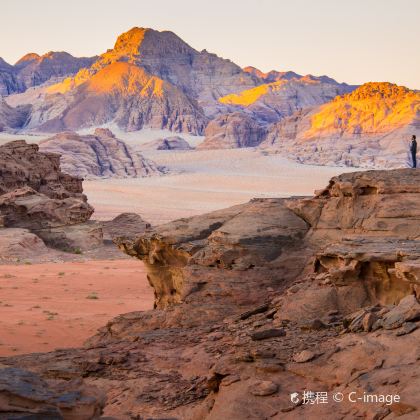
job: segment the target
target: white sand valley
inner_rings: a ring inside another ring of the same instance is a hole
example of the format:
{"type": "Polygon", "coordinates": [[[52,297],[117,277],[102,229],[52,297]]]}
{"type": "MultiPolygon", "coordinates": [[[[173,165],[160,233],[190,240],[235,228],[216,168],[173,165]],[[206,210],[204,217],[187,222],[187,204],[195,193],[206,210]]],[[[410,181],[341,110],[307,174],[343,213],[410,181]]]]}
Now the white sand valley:
{"type": "Polygon", "coordinates": [[[302,165],[288,160],[278,155],[266,155],[254,149],[232,149],[228,150],[168,151],[148,152],[144,155],[174,172],[166,176],[134,179],[111,179],[84,181],[84,188],[90,202],[95,208],[94,219],[108,219],[127,211],[139,213],[146,220],[156,225],[179,218],[199,214],[245,202],[255,197],[284,197],[296,195],[312,195],[314,191],[327,185],[330,178],[341,173],[356,170],[351,168],[302,165]]]}

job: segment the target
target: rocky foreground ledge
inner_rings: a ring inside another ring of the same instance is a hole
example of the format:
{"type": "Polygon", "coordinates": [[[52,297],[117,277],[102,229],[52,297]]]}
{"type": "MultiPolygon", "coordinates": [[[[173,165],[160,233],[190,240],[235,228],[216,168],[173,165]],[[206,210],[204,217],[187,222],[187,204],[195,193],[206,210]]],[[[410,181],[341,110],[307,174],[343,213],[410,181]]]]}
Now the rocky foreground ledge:
{"type": "Polygon", "coordinates": [[[418,418],[420,406],[418,387],[420,376],[420,303],[420,171],[402,170],[358,172],[334,177],[328,186],[311,198],[261,199],[209,214],[176,221],[147,231],[135,239],[121,238],[115,240],[120,249],[146,263],[151,286],[155,289],[155,310],[125,314],[113,319],[81,348],[0,359],[5,368],[0,370],[0,408],[11,413],[42,413],[55,409],[59,418],[99,418],[101,410],[107,418],[122,419],[349,419],[418,418]],[[303,404],[301,397],[304,390],[328,393],[328,403],[303,404]],[[399,400],[365,403],[361,400],[348,401],[350,391],[359,398],[365,395],[399,395],[399,400]],[[73,395],[66,412],[58,395],[68,395],[69,386],[73,395]],[[333,393],[342,393],[345,399],[339,404],[332,399],[333,393]],[[289,399],[292,392],[299,392],[299,401],[296,405],[289,399]],[[11,368],[23,369],[18,376],[10,376],[11,368]],[[42,385],[50,394],[38,391],[42,385]],[[29,382],[33,392],[25,392],[29,382]]]}

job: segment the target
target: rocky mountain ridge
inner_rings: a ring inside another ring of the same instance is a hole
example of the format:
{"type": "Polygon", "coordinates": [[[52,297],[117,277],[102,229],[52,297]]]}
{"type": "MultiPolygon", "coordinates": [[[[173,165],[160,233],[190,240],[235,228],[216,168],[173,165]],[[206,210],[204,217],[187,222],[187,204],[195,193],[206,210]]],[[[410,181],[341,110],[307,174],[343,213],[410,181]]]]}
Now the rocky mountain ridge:
{"type": "Polygon", "coordinates": [[[81,68],[90,66],[96,59],[96,57],[75,57],[66,52],[55,52],[51,51],[41,56],[35,53],[28,53],[20,59],[12,66],[0,58],[0,96],[6,96],[16,93],[23,92],[30,87],[37,86],[49,81],[51,79],[73,75],[77,73],[81,68]]]}
{"type": "MultiPolygon", "coordinates": [[[[420,406],[416,384],[419,377],[419,339],[420,305],[418,301],[420,279],[419,228],[420,172],[407,169],[349,173],[333,178],[327,187],[311,198],[257,199],[245,204],[159,226],[135,237],[114,238],[120,249],[145,263],[155,294],[155,310],[124,314],[111,321],[80,349],[62,349],[50,353],[1,358],[5,395],[14,397],[19,411],[26,412],[18,397],[22,391],[21,386],[12,387],[6,369],[19,368],[24,370],[34,384],[40,381],[55,394],[78,378],[77,386],[90,391],[91,405],[108,417],[124,420],[139,417],[193,419],[294,418],[381,418],[403,416],[415,419],[420,406]],[[384,401],[368,404],[347,399],[350,392],[400,396],[399,400],[384,401]],[[329,404],[305,404],[302,399],[304,390],[323,391],[329,404]],[[341,403],[333,402],[332,395],[339,392],[345,397],[341,403]],[[298,403],[290,401],[290,393],[297,391],[298,403]]],[[[46,398],[31,399],[41,413],[50,401],[46,398]]]]}
{"type": "Polygon", "coordinates": [[[48,132],[74,131],[111,123],[126,131],[136,131],[145,128],[155,128],[207,136],[202,148],[256,147],[261,143],[264,152],[281,153],[302,163],[394,168],[407,165],[408,139],[419,130],[418,92],[385,82],[369,83],[359,87],[337,82],[328,76],[303,76],[293,72],[272,71],[265,73],[253,67],[241,68],[235,64],[206,51],[197,51],[171,31],[158,31],[148,28],[135,27],[118,37],[113,47],[97,57],[77,59],[65,53],[49,53],[43,56],[28,54],[13,67],[0,60],[0,78],[6,91],[15,83],[31,86],[45,81],[44,85],[30,88],[23,94],[7,96],[8,105],[21,107],[13,109],[0,102],[0,128],[4,131],[26,130],[48,132]],[[22,73],[18,81],[13,72],[18,70],[22,73]],[[71,75],[62,81],[65,72],[71,75]],[[60,82],[52,84],[58,76],[60,82]]]}
{"type": "Polygon", "coordinates": [[[282,153],[304,163],[394,168],[408,166],[408,144],[413,134],[420,134],[420,93],[389,83],[367,83],[349,94],[337,97],[330,103],[300,111],[272,126],[261,147],[268,150],[282,153]]]}

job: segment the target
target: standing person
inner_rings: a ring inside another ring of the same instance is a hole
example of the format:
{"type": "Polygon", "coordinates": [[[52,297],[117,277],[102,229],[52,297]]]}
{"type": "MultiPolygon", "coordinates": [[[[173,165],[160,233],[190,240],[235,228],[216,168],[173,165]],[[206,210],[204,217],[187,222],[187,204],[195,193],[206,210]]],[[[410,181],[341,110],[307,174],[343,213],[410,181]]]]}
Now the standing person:
{"type": "Polygon", "coordinates": [[[410,148],[412,159],[412,167],[415,168],[417,167],[417,160],[416,156],[417,152],[417,146],[416,135],[413,135],[412,138],[411,145],[410,143],[410,148]]]}

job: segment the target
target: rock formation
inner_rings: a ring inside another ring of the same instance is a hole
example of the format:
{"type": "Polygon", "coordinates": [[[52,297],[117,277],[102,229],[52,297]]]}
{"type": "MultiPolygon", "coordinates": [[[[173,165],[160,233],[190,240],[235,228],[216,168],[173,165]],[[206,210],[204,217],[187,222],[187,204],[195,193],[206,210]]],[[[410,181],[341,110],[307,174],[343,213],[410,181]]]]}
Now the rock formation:
{"type": "Polygon", "coordinates": [[[141,145],[141,150],[189,150],[193,149],[188,142],[181,137],[177,136],[166,137],[168,138],[158,139],[141,145]]]}
{"type": "Polygon", "coordinates": [[[335,81],[325,76],[321,77],[307,76],[291,77],[291,75],[282,77],[280,72],[278,75],[267,78],[276,80],[269,83],[265,83],[251,89],[219,98],[219,102],[235,110],[245,110],[260,122],[271,123],[277,122],[285,117],[292,115],[293,113],[302,109],[319,105],[332,101],[335,97],[352,91],[356,87],[345,84],[339,84],[335,81]]]}
{"type": "MultiPolygon", "coordinates": [[[[82,83],[66,81],[56,86],[51,86],[44,101],[36,104],[28,127],[36,127],[41,130],[54,132],[66,130],[71,130],[114,122],[120,127],[128,131],[140,130],[144,127],[149,127],[183,132],[200,133],[204,128],[206,120],[202,110],[195,101],[187,96],[177,87],[149,73],[143,68],[127,62],[114,62],[100,69],[85,80],[80,76],[82,83]]],[[[82,70],[83,74],[88,70],[82,70]]]]}
{"type": "Polygon", "coordinates": [[[52,385],[31,372],[20,369],[0,366],[0,414],[3,418],[12,419],[35,418],[44,419],[67,419],[82,420],[100,418],[104,404],[104,396],[96,388],[83,386],[80,381],[62,381],[58,385],[55,381],[52,385]]]}
{"type": "Polygon", "coordinates": [[[252,117],[246,114],[238,112],[223,114],[212,120],[207,126],[205,132],[205,140],[197,147],[200,149],[218,149],[229,148],[252,147],[259,145],[263,140],[268,130],[252,117]]]}
{"type": "Polygon", "coordinates": [[[41,142],[39,146],[42,153],[55,153],[60,155],[60,162],[62,171],[73,176],[86,178],[99,177],[146,177],[164,174],[165,169],[159,167],[152,161],[143,157],[143,155],[133,149],[128,145],[115,137],[111,131],[107,129],[96,129],[93,135],[79,135],[73,132],[63,132],[41,142]]]}
{"type": "Polygon", "coordinates": [[[143,234],[147,229],[151,227],[149,223],[143,220],[141,216],[135,213],[123,213],[108,221],[102,222],[102,227],[104,234],[104,240],[114,240],[115,238],[122,237],[132,239],[136,238],[143,234]]]}
{"type": "Polygon", "coordinates": [[[0,132],[5,131],[9,131],[14,129],[19,128],[25,124],[30,114],[31,106],[21,106],[14,108],[8,105],[0,95],[0,132]]]}
{"type": "Polygon", "coordinates": [[[273,126],[262,146],[266,149],[282,153],[304,163],[308,163],[372,167],[380,167],[395,168],[407,165],[408,157],[408,144],[412,134],[419,134],[420,114],[420,94],[403,87],[387,83],[367,83],[349,94],[341,96],[324,105],[299,112],[273,126]]]}
{"type": "Polygon", "coordinates": [[[24,140],[10,142],[0,147],[0,213],[1,223],[4,228],[15,228],[26,229],[34,233],[50,245],[67,250],[90,247],[102,243],[102,230],[94,223],[88,221],[94,210],[88,203],[82,189],[82,179],[61,172],[59,162],[60,156],[52,153],[39,153],[37,144],[28,144],[24,140]]]}
{"type": "Polygon", "coordinates": [[[25,258],[29,255],[42,255],[47,253],[48,249],[42,240],[36,235],[26,229],[12,228],[5,229],[3,225],[0,229],[0,262],[11,261],[16,261],[17,258],[25,258]]]}
{"type": "Polygon", "coordinates": [[[311,198],[261,199],[208,214],[180,220],[148,230],[136,238],[115,238],[120,249],[144,262],[155,294],[155,310],[123,314],[111,321],[80,349],[59,350],[50,353],[1,358],[2,365],[27,369],[48,381],[80,378],[82,386],[95,386],[108,393],[103,415],[124,420],[132,418],[233,419],[359,418],[416,417],[420,406],[417,384],[419,376],[420,305],[418,301],[420,266],[419,242],[420,172],[404,170],[348,173],[332,179],[328,187],[311,198]],[[370,403],[362,402],[366,395],[384,395],[382,400],[370,403]],[[333,400],[333,394],[345,397],[340,404],[333,400]],[[317,393],[303,401],[303,391],[317,393]],[[307,399],[323,397],[325,401],[312,403],[307,399]],[[297,403],[290,400],[291,392],[297,392],[297,403]],[[349,401],[350,392],[360,400],[349,401]]]}
{"type": "Polygon", "coordinates": [[[29,83],[28,78],[38,84],[38,67],[45,68],[45,75],[50,74],[49,82],[55,77],[62,76],[64,69],[73,70],[78,66],[83,67],[77,74],[43,90],[36,95],[21,100],[31,103],[34,111],[24,128],[55,132],[93,126],[113,121],[126,131],[138,130],[144,127],[163,128],[178,132],[189,132],[195,134],[201,134],[207,122],[207,117],[216,113],[223,106],[216,101],[221,96],[253,87],[262,82],[259,79],[247,73],[230,61],[218,57],[205,51],[197,52],[173,33],[168,31],[161,32],[145,28],[134,28],[119,36],[114,47],[95,59],[78,59],[58,55],[63,53],[53,53],[51,58],[41,57],[31,54],[19,61],[16,66],[20,69],[19,83],[29,83]],[[53,75],[46,63],[50,63],[55,59],[68,63],[53,75]]]}

